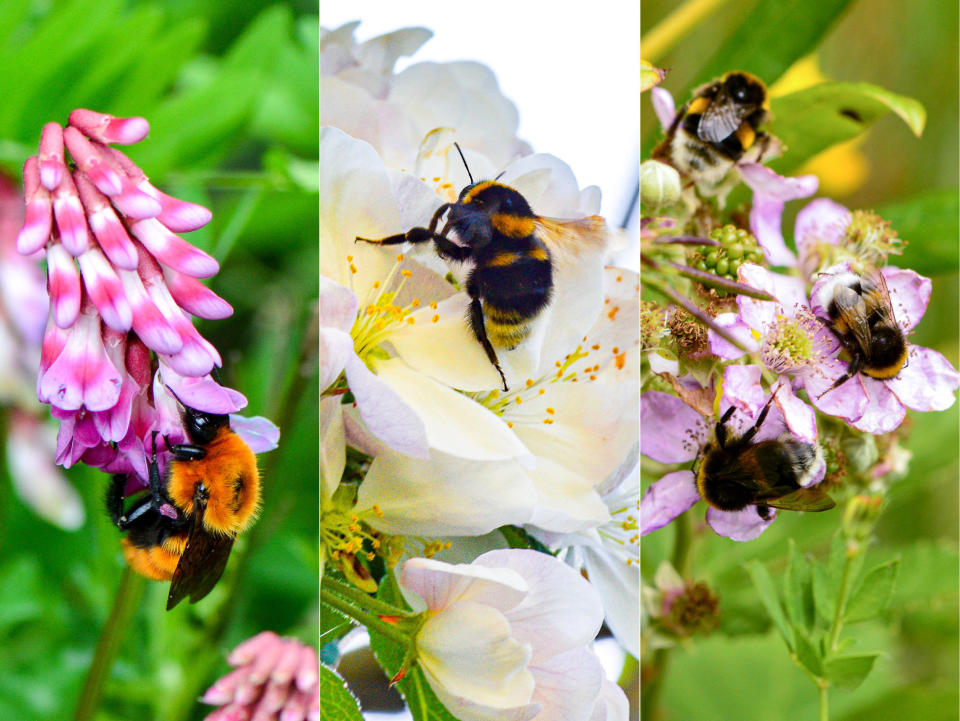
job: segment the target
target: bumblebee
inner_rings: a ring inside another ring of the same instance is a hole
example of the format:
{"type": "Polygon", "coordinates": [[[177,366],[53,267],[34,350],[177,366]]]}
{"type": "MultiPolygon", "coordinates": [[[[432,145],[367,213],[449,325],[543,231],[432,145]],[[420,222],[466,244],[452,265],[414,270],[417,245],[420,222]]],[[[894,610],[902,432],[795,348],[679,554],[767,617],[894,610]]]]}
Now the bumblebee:
{"type": "Polygon", "coordinates": [[[769,118],[769,97],[764,83],[754,75],[741,71],[734,71],[713,82],[703,85],[695,91],[692,99],[680,109],[668,130],[666,139],[654,150],[653,157],[666,160],[679,170],[694,179],[699,185],[709,187],[719,185],[736,162],[744,159],[759,162],[767,153],[772,137],[759,129],[769,118]]]}
{"type": "Polygon", "coordinates": [[[166,610],[172,609],[187,595],[193,604],[205,597],[221,578],[236,536],[251,525],[259,508],[260,484],[255,455],[248,445],[230,428],[228,416],[201,412],[183,405],[182,418],[189,443],[166,445],[173,456],[162,477],[157,463],[155,434],[149,468],[149,488],[137,497],[129,509],[125,508],[125,493],[130,479],[124,474],[115,475],[107,490],[106,507],[114,523],[127,534],[122,541],[125,558],[134,571],[154,580],[171,581],[166,610]]]}
{"type": "Polygon", "coordinates": [[[435,212],[427,228],[415,227],[403,233],[377,240],[359,238],[355,240],[384,245],[433,241],[437,254],[446,260],[474,262],[466,280],[466,291],[470,299],[468,322],[471,330],[500,376],[504,391],[509,390],[506,377],[500,365],[496,348],[508,351],[517,347],[530,333],[533,321],[550,303],[554,287],[554,264],[559,259],[573,262],[581,248],[602,246],[606,241],[606,228],[603,218],[596,216],[563,221],[536,216],[521,192],[494,180],[474,182],[471,174],[470,184],[461,191],[456,202],[443,204],[435,212]],[[445,213],[446,219],[439,233],[437,228],[445,213]],[[447,237],[455,233],[460,245],[447,237]]]}
{"type": "Polygon", "coordinates": [[[908,346],[903,332],[896,320],[885,279],[877,269],[863,275],[847,272],[837,274],[818,291],[818,296],[829,318],[828,325],[850,357],[849,369],[824,394],[841,385],[859,372],[876,379],[893,379],[908,362],[908,346]]]}
{"type": "Polygon", "coordinates": [[[753,442],[754,437],[766,418],[774,396],[771,397],[761,411],[755,424],[739,437],[733,436],[726,426],[736,407],[730,406],[715,428],[715,440],[707,445],[702,452],[696,472],[696,484],[700,495],[710,506],[725,511],[739,511],[749,505],[756,505],[758,515],[765,520],[770,520],[770,508],[803,511],[825,511],[835,506],[833,499],[818,486],[805,487],[824,462],[818,445],[801,442],[789,433],[782,434],[776,439],[753,442]]]}

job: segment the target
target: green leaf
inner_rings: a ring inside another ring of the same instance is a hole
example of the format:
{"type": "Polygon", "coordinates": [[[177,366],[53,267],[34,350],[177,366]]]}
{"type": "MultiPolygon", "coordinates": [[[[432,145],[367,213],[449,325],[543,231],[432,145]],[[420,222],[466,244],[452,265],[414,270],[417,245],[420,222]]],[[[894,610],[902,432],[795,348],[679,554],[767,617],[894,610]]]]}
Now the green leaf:
{"type": "Polygon", "coordinates": [[[839,687],[852,690],[860,685],[872,669],[875,661],[882,654],[878,653],[869,653],[865,654],[854,654],[829,657],[824,664],[824,676],[839,687]]]}
{"type": "Polygon", "coordinates": [[[821,677],[824,675],[823,661],[819,649],[819,644],[812,643],[805,633],[801,632],[796,634],[796,646],[795,651],[797,658],[803,666],[809,670],[813,675],[821,677]]]}
{"type": "Polygon", "coordinates": [[[899,564],[899,559],[895,559],[877,566],[867,573],[850,599],[844,612],[845,622],[850,623],[870,619],[882,612],[887,605],[892,595],[899,564]]]}
{"type": "Polygon", "coordinates": [[[784,155],[770,163],[770,167],[783,175],[794,171],[807,160],[834,145],[851,139],[863,132],[878,119],[891,112],[903,119],[914,134],[921,135],[925,124],[926,111],[918,101],[868,83],[827,82],[771,100],[772,119],[768,128],[787,146],[784,155]]]}
{"type": "Polygon", "coordinates": [[[924,275],[952,272],[960,262],[960,245],[956,242],[960,229],[960,206],[957,187],[923,192],[906,199],[879,207],[877,213],[890,222],[892,227],[908,244],[902,256],[890,259],[895,265],[911,268],[924,275]]]}
{"type": "Polygon", "coordinates": [[[784,605],[789,619],[793,627],[803,629],[809,632],[812,628],[815,617],[812,583],[812,574],[809,563],[797,549],[792,537],[789,541],[789,552],[786,568],[783,579],[783,593],[784,605]]]}
{"type": "Polygon", "coordinates": [[[794,633],[784,614],[773,580],[765,566],[754,560],[746,564],[746,568],[751,577],[760,597],[761,601],[790,649],[794,650],[794,633]]]}
{"type": "Polygon", "coordinates": [[[774,82],[797,60],[814,50],[830,27],[850,4],[850,0],[823,0],[813,3],[787,2],[780,0],[760,0],[705,64],[698,76],[697,84],[708,81],[732,70],[745,70],[753,73],[769,84],[774,82]]]}
{"type": "Polygon", "coordinates": [[[324,665],[320,665],[320,696],[323,700],[320,717],[322,721],[363,721],[358,701],[347,687],[344,681],[336,672],[324,665]]]}
{"type": "Polygon", "coordinates": [[[812,569],[813,593],[816,612],[822,620],[829,624],[833,621],[836,607],[835,602],[838,586],[832,582],[826,569],[822,564],[814,562],[812,569]]]}

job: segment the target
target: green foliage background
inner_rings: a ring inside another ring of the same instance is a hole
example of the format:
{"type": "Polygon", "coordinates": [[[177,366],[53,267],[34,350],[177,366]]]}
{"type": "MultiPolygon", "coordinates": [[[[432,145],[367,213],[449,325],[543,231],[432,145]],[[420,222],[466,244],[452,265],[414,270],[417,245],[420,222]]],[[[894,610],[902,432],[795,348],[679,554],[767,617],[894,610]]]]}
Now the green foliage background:
{"type": "MultiPolygon", "coordinates": [[[[922,138],[915,138],[898,118],[881,118],[868,132],[862,147],[871,168],[865,184],[848,196],[833,198],[851,208],[874,208],[910,243],[903,257],[890,262],[934,277],[931,306],[910,342],[938,349],[957,367],[958,272],[958,6],[954,3],[910,3],[905,0],[835,1],[820,3],[755,2],[724,3],[661,58],[643,57],[670,71],[664,84],[682,105],[694,85],[730,69],[757,71],[770,85],[777,77],[764,76],[760,68],[782,69],[811,50],[818,50],[821,71],[832,80],[870,83],[920,101],[929,114],[922,138]],[[807,18],[758,25],[754,20],[777,13],[820,14],[825,21],[806,50],[793,41],[812,25],[807,18]],[[747,46],[759,37],[757,56],[750,57],[747,46]]],[[[846,721],[873,719],[955,719],[960,698],[958,691],[958,408],[957,404],[942,413],[910,414],[912,426],[908,447],[914,453],[908,477],[892,485],[865,566],[900,557],[900,568],[890,605],[880,618],[850,627],[844,634],[857,640],[850,652],[883,651],[866,682],[853,692],[830,690],[830,719],[846,721]]],[[[789,656],[762,606],[744,564],[759,559],[780,584],[790,538],[801,552],[823,560],[840,519],[836,514],[784,514],[757,540],[741,545],[702,529],[703,503],[696,508],[694,577],[707,582],[719,593],[723,619],[719,630],[671,652],[657,719],[712,720],[808,719],[817,718],[817,691],[789,656]]],[[[670,527],[644,537],[641,550],[643,579],[651,579],[660,561],[671,557],[673,533],[670,527]]],[[[660,0],[642,0],[642,34],[646,34],[679,4],[660,0]]],[[[642,105],[642,138],[648,149],[660,130],[646,93],[642,105]]],[[[789,204],[783,227],[788,241],[792,238],[793,216],[807,200],[789,204]]]]}
{"type": "MultiPolygon", "coordinates": [[[[318,27],[316,2],[265,3],[88,0],[45,2],[5,0],[0,8],[0,169],[19,181],[23,160],[36,151],[41,126],[50,119],[64,123],[73,107],[147,117],[152,127],[147,140],[126,150],[159,188],[213,209],[213,223],[185,237],[218,258],[222,270],[209,284],[236,309],[230,320],[199,323],[199,329],[224,356],[223,382],[242,391],[250,401],[245,415],[267,415],[281,427],[280,448],[260,457],[265,502],[259,522],[237,542],[224,579],[202,603],[165,612],[166,585],[136,579],[126,587],[130,620],[110,626],[106,637],[118,644],[116,660],[89,719],[200,719],[211,710],[196,701],[213,681],[227,672],[226,653],[239,642],[265,628],[316,643],[318,554],[316,337],[310,332],[316,302],[317,254],[318,27]]],[[[86,504],[87,524],[72,534],[39,520],[11,489],[5,466],[0,475],[0,719],[71,719],[124,575],[119,535],[102,510],[106,475],[78,466],[67,472],[86,504]]]]}

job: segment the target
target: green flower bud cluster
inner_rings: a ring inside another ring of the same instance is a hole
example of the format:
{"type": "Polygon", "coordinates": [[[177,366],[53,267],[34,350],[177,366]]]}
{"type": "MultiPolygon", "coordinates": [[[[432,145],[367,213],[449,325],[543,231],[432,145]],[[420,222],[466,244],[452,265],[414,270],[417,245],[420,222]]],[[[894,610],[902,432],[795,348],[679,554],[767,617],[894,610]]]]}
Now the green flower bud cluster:
{"type": "Polygon", "coordinates": [[[722,245],[718,246],[700,246],[696,249],[693,260],[693,267],[699,270],[726,277],[732,280],[737,280],[737,271],[743,262],[761,263],[763,256],[755,238],[746,230],[729,224],[711,231],[709,237],[722,245]]]}

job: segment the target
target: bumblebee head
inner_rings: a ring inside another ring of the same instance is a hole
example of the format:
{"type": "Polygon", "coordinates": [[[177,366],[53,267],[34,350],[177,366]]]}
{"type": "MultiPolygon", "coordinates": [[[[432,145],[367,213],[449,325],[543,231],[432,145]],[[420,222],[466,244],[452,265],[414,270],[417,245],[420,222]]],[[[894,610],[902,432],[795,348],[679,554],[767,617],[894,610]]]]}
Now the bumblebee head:
{"type": "Polygon", "coordinates": [[[490,180],[478,182],[463,189],[456,204],[450,207],[448,221],[457,231],[460,237],[468,241],[471,246],[476,247],[491,241],[494,230],[509,235],[519,236],[528,235],[532,232],[532,221],[535,217],[529,204],[519,192],[508,186],[490,180]]]}
{"type": "Polygon", "coordinates": [[[741,71],[735,71],[724,76],[722,82],[730,98],[736,103],[742,105],[762,107],[766,108],[768,104],[767,90],[763,82],[754,75],[741,71]]]}
{"type": "Polygon", "coordinates": [[[176,399],[181,408],[181,417],[184,430],[191,443],[201,446],[211,443],[216,437],[220,429],[229,425],[229,417],[225,414],[214,414],[201,411],[186,405],[168,386],[167,390],[176,399]]]}

